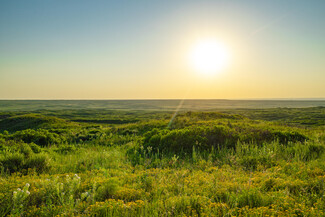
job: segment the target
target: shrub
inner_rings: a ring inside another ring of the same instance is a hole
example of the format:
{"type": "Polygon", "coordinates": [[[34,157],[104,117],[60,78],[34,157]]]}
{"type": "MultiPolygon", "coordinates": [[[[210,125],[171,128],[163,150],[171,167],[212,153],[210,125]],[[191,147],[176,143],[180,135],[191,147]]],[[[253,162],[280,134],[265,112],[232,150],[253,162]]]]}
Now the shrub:
{"type": "Polygon", "coordinates": [[[110,178],[112,179],[109,179],[100,186],[99,187],[96,193],[96,200],[101,201],[105,201],[107,199],[113,198],[113,195],[117,192],[118,188],[118,183],[116,179],[110,178]]]}
{"type": "Polygon", "coordinates": [[[133,201],[140,200],[143,194],[144,194],[143,190],[138,190],[130,188],[126,188],[124,187],[114,192],[114,197],[115,195],[117,199],[120,199],[124,201],[133,201]]]}
{"type": "Polygon", "coordinates": [[[7,147],[5,145],[1,144],[0,145],[0,151],[6,151],[7,149],[7,147]]]}
{"type": "Polygon", "coordinates": [[[34,169],[39,173],[46,171],[50,168],[50,158],[45,154],[36,154],[27,159],[24,165],[24,167],[27,171],[30,168],[34,169]]]}
{"type": "Polygon", "coordinates": [[[251,143],[262,144],[266,142],[278,141],[282,144],[288,144],[288,142],[303,142],[308,139],[306,136],[295,131],[291,132],[285,130],[281,131],[274,130],[271,128],[239,125],[233,126],[213,125],[211,126],[191,126],[186,128],[169,130],[163,129],[154,129],[144,134],[144,138],[142,144],[145,149],[150,146],[154,152],[161,151],[161,152],[184,153],[191,153],[194,146],[197,151],[210,150],[213,148],[235,148],[238,141],[246,143],[251,143]]]}
{"type": "Polygon", "coordinates": [[[24,155],[21,153],[16,152],[14,153],[9,153],[0,160],[2,167],[6,170],[4,171],[8,171],[11,173],[19,171],[23,168],[24,160],[24,155]]]}
{"type": "Polygon", "coordinates": [[[41,151],[41,147],[39,146],[34,143],[30,143],[29,145],[33,152],[36,153],[40,153],[41,151]]]}
{"type": "Polygon", "coordinates": [[[261,192],[255,189],[251,190],[246,190],[242,191],[240,195],[235,198],[238,207],[243,207],[247,206],[251,208],[265,206],[269,205],[271,203],[270,198],[269,198],[261,193],[261,192]]]}
{"type": "Polygon", "coordinates": [[[314,143],[312,144],[308,144],[308,150],[305,155],[304,160],[310,160],[318,158],[324,153],[325,149],[325,147],[323,145],[319,144],[314,144],[314,143]]]}
{"type": "Polygon", "coordinates": [[[19,145],[19,149],[20,153],[21,153],[26,157],[24,158],[29,158],[33,153],[33,151],[31,147],[27,144],[26,143],[22,143],[20,144],[19,145]]]}
{"type": "Polygon", "coordinates": [[[72,145],[62,145],[60,146],[54,150],[56,152],[61,154],[65,154],[72,153],[76,151],[76,147],[72,145]]]}
{"type": "Polygon", "coordinates": [[[288,131],[290,132],[282,131],[272,131],[272,137],[276,139],[282,144],[288,144],[288,142],[304,142],[309,139],[308,138],[308,137],[298,132],[294,132],[288,131]]]}
{"type": "Polygon", "coordinates": [[[48,130],[42,129],[34,130],[30,129],[26,129],[28,130],[18,131],[10,136],[10,138],[17,140],[21,140],[25,142],[26,143],[32,143],[32,142],[38,145],[43,147],[52,144],[57,144],[61,142],[62,142],[62,140],[59,136],[58,134],[49,132],[48,130]]]}
{"type": "Polygon", "coordinates": [[[20,172],[25,173],[29,168],[34,169],[38,172],[40,173],[46,171],[50,166],[50,160],[48,156],[44,154],[34,154],[31,149],[30,149],[25,148],[30,146],[26,145],[26,144],[20,147],[24,147],[22,152],[7,153],[7,154],[0,159],[0,164],[4,171],[8,171],[9,173],[20,172]]]}

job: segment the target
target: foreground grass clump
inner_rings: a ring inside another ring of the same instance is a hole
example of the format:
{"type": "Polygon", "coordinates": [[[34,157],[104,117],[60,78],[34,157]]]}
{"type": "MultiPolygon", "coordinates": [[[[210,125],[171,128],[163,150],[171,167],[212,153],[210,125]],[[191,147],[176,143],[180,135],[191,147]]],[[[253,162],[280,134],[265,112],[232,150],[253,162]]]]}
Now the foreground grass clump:
{"type": "MultiPolygon", "coordinates": [[[[171,124],[164,113],[151,113],[131,112],[122,118],[113,112],[100,113],[88,111],[84,114],[80,111],[68,111],[69,119],[60,123],[67,122],[66,126],[25,129],[9,132],[4,130],[0,135],[0,216],[325,216],[325,136],[323,126],[311,125],[307,127],[295,126],[262,120],[251,120],[244,116],[254,115],[233,114],[209,112],[193,112],[181,113],[171,124]],[[39,140],[43,135],[46,142],[40,144],[39,140]],[[80,125],[72,122],[77,119],[80,125]]],[[[65,118],[64,114],[58,112],[58,117],[65,118]]],[[[28,115],[28,121],[34,123],[30,118],[34,115],[28,115]]],[[[15,118],[14,126],[19,126],[15,118]]],[[[270,110],[273,116],[275,110],[270,110]]],[[[49,112],[52,116],[57,113],[49,112]]]]}

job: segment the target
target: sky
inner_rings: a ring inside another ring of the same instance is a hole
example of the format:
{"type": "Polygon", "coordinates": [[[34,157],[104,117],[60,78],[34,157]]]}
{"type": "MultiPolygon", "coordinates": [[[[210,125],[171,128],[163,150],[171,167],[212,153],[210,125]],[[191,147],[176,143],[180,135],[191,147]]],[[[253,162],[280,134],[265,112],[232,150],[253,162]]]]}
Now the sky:
{"type": "Polygon", "coordinates": [[[185,98],[200,99],[317,98],[325,98],[325,0],[218,0],[212,1],[170,0],[156,1],[132,0],[106,1],[94,0],[90,1],[82,0],[0,0],[0,99],[181,99],[185,98]],[[201,40],[212,38],[226,45],[231,57],[226,68],[208,76],[192,69],[188,57],[192,47],[201,40]]]}

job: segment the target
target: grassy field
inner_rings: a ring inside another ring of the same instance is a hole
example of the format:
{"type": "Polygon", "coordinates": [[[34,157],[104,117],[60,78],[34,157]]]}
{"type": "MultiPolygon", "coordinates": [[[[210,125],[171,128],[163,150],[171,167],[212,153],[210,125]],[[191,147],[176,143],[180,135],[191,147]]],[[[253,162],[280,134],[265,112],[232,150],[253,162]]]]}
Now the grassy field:
{"type": "Polygon", "coordinates": [[[169,109],[163,109],[161,104],[154,109],[152,104],[144,109],[140,106],[141,102],[135,102],[139,105],[133,110],[131,104],[119,106],[115,103],[116,108],[92,108],[88,106],[54,108],[48,105],[48,109],[39,110],[31,104],[12,110],[9,104],[0,113],[0,216],[325,216],[325,106],[298,108],[277,108],[273,105],[269,108],[246,106],[231,109],[224,107],[214,109],[210,106],[207,111],[190,110],[190,105],[175,116],[172,110],[176,101],[169,109]]]}

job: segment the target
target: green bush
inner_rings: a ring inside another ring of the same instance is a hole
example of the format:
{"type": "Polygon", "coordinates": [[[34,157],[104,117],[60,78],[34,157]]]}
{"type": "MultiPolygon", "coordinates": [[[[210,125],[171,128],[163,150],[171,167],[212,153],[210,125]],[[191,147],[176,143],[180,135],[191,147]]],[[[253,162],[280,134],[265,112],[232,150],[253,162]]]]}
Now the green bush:
{"type": "Polygon", "coordinates": [[[16,152],[14,153],[8,153],[0,159],[0,163],[2,167],[3,167],[5,171],[9,171],[11,173],[19,171],[22,169],[23,169],[24,161],[24,155],[21,153],[16,152]]]}
{"type": "Polygon", "coordinates": [[[42,147],[52,144],[58,144],[62,142],[62,140],[58,134],[49,132],[48,130],[42,129],[34,130],[30,129],[26,129],[28,130],[18,131],[13,134],[11,134],[9,138],[17,140],[21,140],[26,143],[34,143],[42,147]]]}
{"type": "Polygon", "coordinates": [[[72,153],[76,151],[76,147],[72,145],[62,145],[60,146],[54,150],[56,152],[61,154],[65,154],[72,153]]]}
{"type": "Polygon", "coordinates": [[[119,186],[118,183],[117,179],[112,178],[110,179],[109,179],[100,186],[98,188],[96,194],[96,200],[101,201],[105,201],[107,199],[113,198],[114,195],[117,191],[119,186]]]}
{"type": "Polygon", "coordinates": [[[181,129],[175,129],[171,130],[163,129],[154,129],[144,134],[143,144],[142,144],[145,149],[150,146],[154,152],[161,151],[161,152],[184,153],[191,153],[194,146],[197,151],[221,148],[235,148],[238,141],[246,143],[253,143],[262,144],[266,142],[271,142],[276,140],[286,145],[289,142],[303,142],[308,139],[306,136],[297,132],[277,131],[270,128],[251,126],[244,126],[240,125],[234,126],[212,125],[208,126],[193,126],[181,129]]]}
{"type": "Polygon", "coordinates": [[[272,137],[276,139],[282,144],[287,144],[289,142],[303,142],[309,139],[308,138],[308,137],[298,132],[290,131],[289,132],[283,131],[272,131],[272,137]]]}
{"type": "Polygon", "coordinates": [[[233,199],[236,201],[238,207],[243,207],[247,206],[250,208],[265,206],[268,206],[271,202],[270,198],[264,195],[259,191],[255,189],[251,190],[247,190],[240,192],[242,193],[237,196],[236,194],[236,198],[233,199]]]}
{"type": "Polygon", "coordinates": [[[34,143],[30,143],[29,145],[33,152],[36,153],[40,153],[41,151],[41,147],[39,146],[34,143]]]}
{"type": "Polygon", "coordinates": [[[31,147],[27,144],[26,143],[23,143],[19,144],[19,152],[23,154],[25,157],[25,158],[29,158],[33,153],[33,151],[31,147]]]}
{"type": "Polygon", "coordinates": [[[7,147],[5,145],[1,144],[0,145],[0,153],[2,151],[6,151],[7,149],[7,147]]]}
{"type": "Polygon", "coordinates": [[[25,161],[24,166],[24,167],[27,171],[29,168],[34,169],[39,173],[41,173],[48,170],[50,167],[50,158],[45,154],[35,154],[25,161]]]}
{"type": "Polygon", "coordinates": [[[26,144],[22,144],[17,152],[8,152],[0,158],[0,165],[6,173],[8,171],[9,173],[20,172],[25,173],[30,169],[34,169],[38,172],[40,173],[45,171],[50,168],[50,159],[47,155],[43,154],[34,154],[31,148],[26,144]]]}
{"type": "Polygon", "coordinates": [[[310,160],[319,158],[325,151],[325,147],[323,145],[319,144],[311,143],[313,144],[308,144],[308,150],[305,154],[304,160],[310,160]]]}

